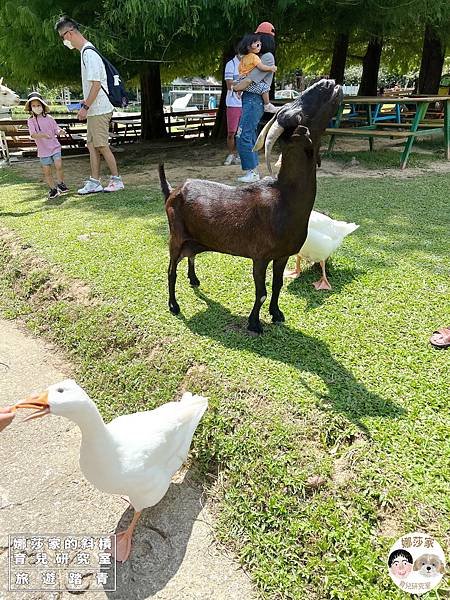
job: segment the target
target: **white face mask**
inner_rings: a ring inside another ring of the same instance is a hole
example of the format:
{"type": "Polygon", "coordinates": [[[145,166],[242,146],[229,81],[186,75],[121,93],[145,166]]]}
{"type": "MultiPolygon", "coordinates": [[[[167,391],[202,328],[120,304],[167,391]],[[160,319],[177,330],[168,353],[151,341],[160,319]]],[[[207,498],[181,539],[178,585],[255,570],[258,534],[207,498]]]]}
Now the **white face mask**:
{"type": "Polygon", "coordinates": [[[42,106],[36,106],[32,107],[32,112],[37,115],[41,114],[43,111],[43,110],[42,106]]]}
{"type": "Polygon", "coordinates": [[[71,50],[75,48],[74,47],[70,40],[64,39],[63,42],[64,46],[71,50]]]}

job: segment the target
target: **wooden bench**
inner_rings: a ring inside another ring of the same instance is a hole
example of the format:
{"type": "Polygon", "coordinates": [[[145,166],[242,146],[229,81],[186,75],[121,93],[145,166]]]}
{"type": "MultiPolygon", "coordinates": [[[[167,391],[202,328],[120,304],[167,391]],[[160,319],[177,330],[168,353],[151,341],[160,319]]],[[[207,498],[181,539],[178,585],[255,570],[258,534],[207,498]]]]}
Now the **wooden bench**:
{"type": "MultiPolygon", "coordinates": [[[[347,128],[326,128],[325,134],[331,135],[328,152],[331,152],[334,142],[336,136],[342,136],[367,137],[369,140],[369,150],[373,152],[373,144],[374,138],[385,138],[393,139],[397,138],[405,140],[405,144],[408,144],[409,148],[406,154],[406,145],[401,161],[401,168],[405,169],[410,149],[415,138],[440,132],[442,132],[442,127],[437,127],[425,125],[424,127],[419,126],[416,131],[398,130],[390,129],[389,131],[377,129],[375,125],[371,127],[347,128]]],[[[400,128],[403,124],[391,123],[392,124],[383,123],[378,127],[385,127],[400,128]]],[[[409,127],[410,125],[407,124],[402,127],[409,127]]]]}
{"type": "MultiPolygon", "coordinates": [[[[441,128],[442,130],[443,124],[443,120],[439,121],[437,120],[429,120],[431,121],[422,122],[417,125],[418,129],[441,128]]],[[[383,123],[382,126],[384,128],[411,128],[412,123],[410,120],[409,122],[395,123],[383,123]]]]}
{"type": "MultiPolygon", "coordinates": [[[[392,138],[397,137],[407,137],[413,135],[417,135],[418,132],[402,131],[385,131],[373,129],[367,129],[362,127],[360,128],[326,128],[325,134],[334,135],[345,135],[365,137],[388,137],[392,138]]],[[[398,126],[397,124],[391,124],[398,126]]],[[[386,125],[385,123],[383,127],[386,125]]]]}

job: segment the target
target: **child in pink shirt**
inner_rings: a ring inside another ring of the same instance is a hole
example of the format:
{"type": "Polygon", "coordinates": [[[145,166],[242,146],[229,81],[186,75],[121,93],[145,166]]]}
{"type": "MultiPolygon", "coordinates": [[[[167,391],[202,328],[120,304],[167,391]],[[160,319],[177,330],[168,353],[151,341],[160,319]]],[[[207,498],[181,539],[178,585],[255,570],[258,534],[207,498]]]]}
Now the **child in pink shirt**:
{"type": "Polygon", "coordinates": [[[61,145],[56,136],[64,133],[53,118],[47,114],[48,106],[39,93],[33,91],[28,97],[25,108],[31,115],[27,122],[30,134],[36,144],[45,179],[49,187],[48,198],[53,199],[63,194],[67,194],[69,190],[64,182],[61,154],[61,145]],[[52,173],[52,167],[53,163],[55,167],[57,180],[56,185],[52,173]]]}

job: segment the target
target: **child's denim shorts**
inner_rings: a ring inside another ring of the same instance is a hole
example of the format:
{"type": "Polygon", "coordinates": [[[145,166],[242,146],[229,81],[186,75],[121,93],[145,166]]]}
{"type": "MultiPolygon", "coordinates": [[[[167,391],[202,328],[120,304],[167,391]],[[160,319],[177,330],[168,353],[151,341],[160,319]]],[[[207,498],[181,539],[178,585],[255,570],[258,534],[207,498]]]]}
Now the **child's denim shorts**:
{"type": "Polygon", "coordinates": [[[47,157],[41,157],[40,160],[41,164],[45,166],[51,166],[56,160],[60,160],[61,158],[61,152],[59,152],[47,157]]]}

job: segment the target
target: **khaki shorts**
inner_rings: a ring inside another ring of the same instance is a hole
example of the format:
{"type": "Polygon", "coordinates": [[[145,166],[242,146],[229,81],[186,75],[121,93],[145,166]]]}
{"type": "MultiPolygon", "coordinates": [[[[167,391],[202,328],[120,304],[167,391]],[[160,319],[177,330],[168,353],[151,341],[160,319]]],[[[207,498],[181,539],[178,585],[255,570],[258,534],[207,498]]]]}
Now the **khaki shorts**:
{"type": "Polygon", "coordinates": [[[109,125],[112,116],[112,112],[103,114],[91,116],[87,116],[87,144],[92,144],[95,148],[107,146],[109,145],[109,125]]]}

